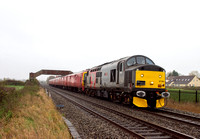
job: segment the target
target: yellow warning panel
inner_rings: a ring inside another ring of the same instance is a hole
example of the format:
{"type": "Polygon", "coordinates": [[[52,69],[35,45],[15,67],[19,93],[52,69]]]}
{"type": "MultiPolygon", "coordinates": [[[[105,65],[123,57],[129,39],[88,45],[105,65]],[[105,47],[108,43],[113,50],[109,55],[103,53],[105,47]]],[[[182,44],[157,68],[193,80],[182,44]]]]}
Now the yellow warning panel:
{"type": "Polygon", "coordinates": [[[163,98],[156,100],[156,108],[159,108],[164,107],[165,103],[165,99],[163,98]]]}
{"type": "Polygon", "coordinates": [[[140,98],[136,97],[133,97],[133,104],[137,106],[138,107],[148,107],[147,100],[145,99],[140,98]]]}

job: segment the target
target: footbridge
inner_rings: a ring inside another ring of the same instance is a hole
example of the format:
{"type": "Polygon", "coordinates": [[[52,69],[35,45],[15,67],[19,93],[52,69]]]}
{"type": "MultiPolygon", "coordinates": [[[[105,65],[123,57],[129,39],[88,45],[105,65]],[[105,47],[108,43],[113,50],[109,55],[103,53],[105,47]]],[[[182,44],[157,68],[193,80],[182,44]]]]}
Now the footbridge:
{"type": "Polygon", "coordinates": [[[70,71],[60,70],[45,70],[43,69],[35,73],[31,72],[29,75],[29,79],[31,80],[36,78],[37,77],[41,75],[66,75],[74,73],[70,71]]]}

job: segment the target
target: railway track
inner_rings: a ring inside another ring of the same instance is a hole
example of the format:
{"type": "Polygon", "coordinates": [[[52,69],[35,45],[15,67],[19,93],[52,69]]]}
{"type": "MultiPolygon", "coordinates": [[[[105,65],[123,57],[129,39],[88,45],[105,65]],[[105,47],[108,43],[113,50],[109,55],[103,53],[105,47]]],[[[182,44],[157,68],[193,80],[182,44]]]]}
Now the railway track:
{"type": "Polygon", "coordinates": [[[200,127],[200,118],[198,117],[193,116],[185,114],[182,114],[178,113],[165,110],[159,109],[154,112],[146,110],[141,109],[140,111],[142,111],[146,113],[154,115],[160,117],[172,120],[178,122],[176,121],[193,126],[200,127]]]}
{"type": "MultiPolygon", "coordinates": [[[[144,109],[139,108],[138,110],[137,108],[133,110],[138,111],[150,114],[154,116],[160,117],[171,120],[182,123],[187,124],[191,126],[194,126],[199,128],[200,126],[200,118],[198,117],[193,116],[185,114],[182,114],[166,110],[162,109],[158,109],[154,111],[151,111],[144,109]]],[[[64,90],[60,90],[59,88],[59,91],[65,92],[64,90]]]]}
{"type": "Polygon", "coordinates": [[[49,88],[48,89],[63,97],[75,105],[86,111],[91,114],[101,118],[124,130],[126,132],[127,132],[133,136],[139,138],[150,138],[154,139],[171,138],[195,138],[188,135],[183,134],[174,130],[169,129],[153,124],[125,114],[106,107],[89,101],[83,99],[79,97],[76,97],[70,94],[65,95],[67,94],[60,93],[64,91],[62,90],[60,90],[49,88]],[[76,98],[76,99],[80,99],[88,103],[93,104],[91,105],[100,108],[121,118],[117,119],[116,120],[115,116],[109,116],[109,115],[104,113],[98,112],[86,106],[84,106],[80,103],[79,103],[68,97],[68,95],[69,95],[76,98]]]}

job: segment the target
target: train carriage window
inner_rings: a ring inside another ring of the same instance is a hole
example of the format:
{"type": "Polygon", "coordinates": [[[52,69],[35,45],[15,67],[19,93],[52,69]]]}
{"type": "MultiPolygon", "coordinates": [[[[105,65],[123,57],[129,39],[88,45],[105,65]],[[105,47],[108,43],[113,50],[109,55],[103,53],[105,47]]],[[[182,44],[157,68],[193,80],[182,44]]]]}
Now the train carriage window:
{"type": "Polygon", "coordinates": [[[102,72],[96,72],[96,77],[102,77],[102,72]]]}
{"type": "Polygon", "coordinates": [[[115,82],[116,80],[116,69],[114,69],[110,71],[110,82],[115,82]]]}

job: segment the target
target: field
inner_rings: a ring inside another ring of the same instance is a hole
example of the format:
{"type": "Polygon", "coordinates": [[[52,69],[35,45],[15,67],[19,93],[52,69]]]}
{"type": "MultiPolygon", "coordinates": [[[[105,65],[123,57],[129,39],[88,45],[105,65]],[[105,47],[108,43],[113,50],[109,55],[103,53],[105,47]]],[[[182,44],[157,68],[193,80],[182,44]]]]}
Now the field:
{"type": "MultiPolygon", "coordinates": [[[[179,90],[180,90],[180,102],[196,102],[196,90],[192,90],[179,89],[168,89],[168,90],[170,93],[170,99],[171,99],[177,102],[179,101],[179,90]]],[[[199,103],[200,91],[198,91],[197,100],[199,103]]]]}
{"type": "Polygon", "coordinates": [[[20,90],[24,88],[24,85],[7,85],[4,87],[12,87],[16,89],[16,90],[20,90]]]}

